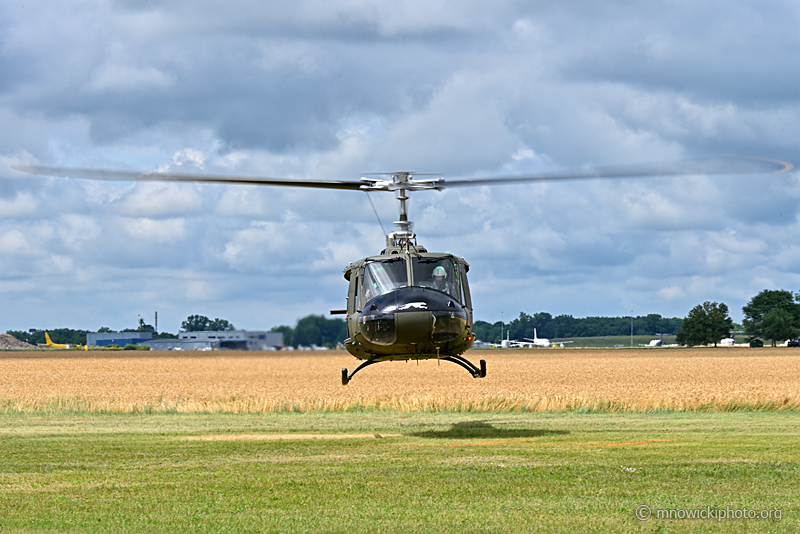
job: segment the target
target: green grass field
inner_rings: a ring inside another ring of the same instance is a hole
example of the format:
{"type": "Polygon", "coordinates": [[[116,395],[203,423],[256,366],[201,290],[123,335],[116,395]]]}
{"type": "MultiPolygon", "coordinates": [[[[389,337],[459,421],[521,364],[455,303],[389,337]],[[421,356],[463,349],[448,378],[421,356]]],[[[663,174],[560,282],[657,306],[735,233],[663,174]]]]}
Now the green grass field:
{"type": "Polygon", "coordinates": [[[800,414],[793,412],[706,413],[540,414],[348,412],[340,413],[217,415],[176,414],[172,415],[0,415],[0,532],[681,532],[797,532],[800,528],[800,414]],[[657,519],[657,510],[708,510],[772,510],[772,519],[657,519]],[[653,516],[645,522],[636,518],[633,511],[640,505],[650,506],[653,516]],[[255,439],[280,435],[285,439],[255,439]]]}

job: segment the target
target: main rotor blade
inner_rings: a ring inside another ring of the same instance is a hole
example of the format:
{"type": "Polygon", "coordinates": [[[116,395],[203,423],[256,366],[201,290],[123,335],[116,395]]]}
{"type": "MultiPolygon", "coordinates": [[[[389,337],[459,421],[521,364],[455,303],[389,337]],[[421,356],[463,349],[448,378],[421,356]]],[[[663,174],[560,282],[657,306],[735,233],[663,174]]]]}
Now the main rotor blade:
{"type": "Polygon", "coordinates": [[[730,155],[721,157],[671,161],[658,163],[625,165],[561,171],[523,176],[492,177],[457,180],[445,180],[436,185],[440,187],[458,187],[520,183],[604,178],[635,178],[661,176],[699,175],[784,173],[794,169],[793,164],[779,160],[746,155],[730,155]]]}
{"type": "Polygon", "coordinates": [[[309,180],[280,178],[263,178],[194,174],[159,173],[155,172],[141,173],[130,171],[102,170],[20,165],[10,165],[14,169],[34,174],[96,180],[133,181],[167,181],[201,183],[258,185],[352,190],[361,190],[364,181],[309,180]]]}
{"type": "MultiPolygon", "coordinates": [[[[724,157],[682,160],[645,164],[639,164],[560,171],[530,175],[448,180],[436,181],[434,189],[449,187],[458,187],[553,181],[605,178],[635,178],[659,176],[784,173],[793,169],[793,165],[785,161],[746,155],[731,155],[724,157]]],[[[34,174],[97,180],[138,181],[166,181],[204,183],[257,185],[352,190],[393,190],[398,188],[375,188],[365,187],[369,183],[362,180],[354,181],[316,180],[193,174],[187,174],[106,170],[20,165],[11,165],[14,169],[34,174]]]]}

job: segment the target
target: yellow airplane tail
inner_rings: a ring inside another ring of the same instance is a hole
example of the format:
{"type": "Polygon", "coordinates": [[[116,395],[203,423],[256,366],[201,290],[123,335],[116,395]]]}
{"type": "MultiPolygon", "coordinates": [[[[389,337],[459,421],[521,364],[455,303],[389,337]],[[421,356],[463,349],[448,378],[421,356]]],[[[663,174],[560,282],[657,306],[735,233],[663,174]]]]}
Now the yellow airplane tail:
{"type": "Polygon", "coordinates": [[[49,335],[46,331],[45,334],[46,346],[49,347],[53,346],[54,344],[49,336],[49,335]]]}

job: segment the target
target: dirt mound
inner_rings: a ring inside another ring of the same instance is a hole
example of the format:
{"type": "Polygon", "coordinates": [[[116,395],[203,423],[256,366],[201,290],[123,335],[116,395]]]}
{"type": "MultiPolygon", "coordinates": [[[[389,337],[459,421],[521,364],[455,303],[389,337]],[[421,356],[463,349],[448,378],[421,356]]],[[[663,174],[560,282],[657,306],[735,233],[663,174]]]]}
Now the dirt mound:
{"type": "Polygon", "coordinates": [[[0,349],[36,349],[37,347],[19,340],[8,334],[0,334],[0,349]]]}

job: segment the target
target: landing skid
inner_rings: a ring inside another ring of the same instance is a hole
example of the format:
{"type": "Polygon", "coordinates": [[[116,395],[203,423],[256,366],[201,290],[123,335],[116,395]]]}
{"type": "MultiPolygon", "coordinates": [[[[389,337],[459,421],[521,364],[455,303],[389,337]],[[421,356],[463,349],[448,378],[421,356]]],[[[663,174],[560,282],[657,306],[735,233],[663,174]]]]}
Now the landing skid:
{"type": "Polygon", "coordinates": [[[477,367],[472,363],[466,359],[460,356],[450,356],[441,359],[443,360],[452,362],[464,368],[475,378],[482,378],[486,377],[486,364],[485,360],[479,360],[480,368],[477,367]]]}
{"type": "MultiPolygon", "coordinates": [[[[466,359],[460,356],[449,356],[441,358],[442,361],[448,361],[456,364],[466,369],[475,378],[482,378],[486,377],[486,364],[485,360],[480,360],[480,367],[478,367],[466,359]]],[[[362,369],[370,365],[381,362],[374,360],[365,360],[360,363],[352,372],[348,374],[348,369],[343,368],[341,372],[341,377],[342,385],[347,385],[356,373],[362,369]]]]}

